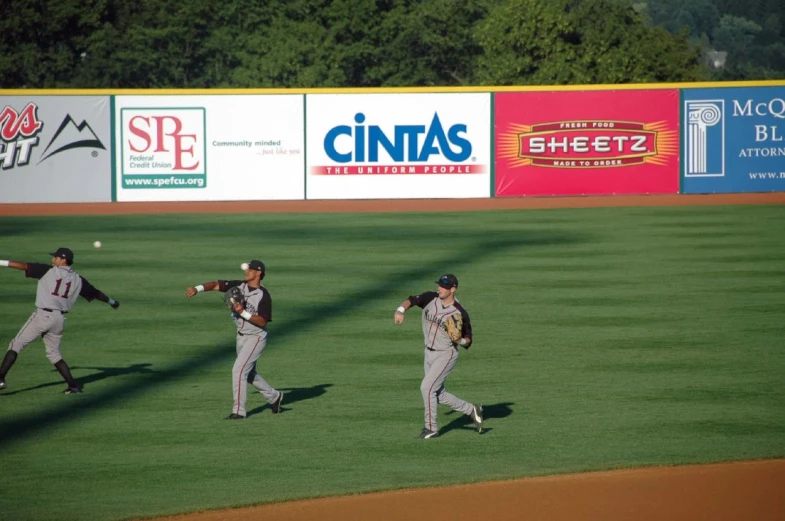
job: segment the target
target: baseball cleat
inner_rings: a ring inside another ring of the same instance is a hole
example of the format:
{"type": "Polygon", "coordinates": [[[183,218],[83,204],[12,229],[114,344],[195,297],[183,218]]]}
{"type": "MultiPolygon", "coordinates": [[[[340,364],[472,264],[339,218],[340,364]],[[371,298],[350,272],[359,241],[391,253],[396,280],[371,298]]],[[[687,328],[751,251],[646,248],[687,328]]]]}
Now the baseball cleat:
{"type": "Polygon", "coordinates": [[[82,393],[83,391],[82,387],[76,386],[78,387],[70,387],[66,388],[63,392],[63,394],[73,394],[82,393]]]}
{"type": "Polygon", "coordinates": [[[4,379],[0,378],[0,390],[5,389],[6,387],[6,383],[4,379]]]}
{"type": "Polygon", "coordinates": [[[226,419],[230,420],[245,419],[245,416],[244,416],[237,414],[233,413],[231,414],[224,419],[226,419]]]}
{"type": "Polygon", "coordinates": [[[284,394],[282,391],[279,391],[279,396],[277,400],[271,405],[273,414],[279,414],[281,411],[281,406],[284,394]]]}
{"type": "Polygon", "coordinates": [[[426,428],[424,428],[417,438],[420,439],[427,439],[434,438],[439,436],[437,431],[432,431],[426,428]]]}
{"type": "Polygon", "coordinates": [[[483,410],[482,405],[472,405],[473,408],[471,416],[476,428],[478,433],[482,433],[483,423],[483,410]]]}

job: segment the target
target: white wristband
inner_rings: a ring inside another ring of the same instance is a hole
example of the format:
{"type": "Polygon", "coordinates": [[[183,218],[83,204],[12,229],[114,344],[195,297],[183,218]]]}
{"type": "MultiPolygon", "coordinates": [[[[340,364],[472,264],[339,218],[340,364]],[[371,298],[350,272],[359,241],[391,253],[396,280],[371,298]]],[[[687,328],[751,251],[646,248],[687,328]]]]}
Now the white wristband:
{"type": "Polygon", "coordinates": [[[402,306],[399,306],[396,311],[402,313],[402,314],[405,313],[406,309],[402,306]]]}
{"type": "Polygon", "coordinates": [[[205,291],[204,286],[202,285],[197,285],[199,286],[195,286],[195,288],[198,294],[199,293],[205,291]]]}
{"type": "Polygon", "coordinates": [[[113,305],[117,302],[114,299],[110,298],[108,298],[108,303],[109,305],[113,305]]]}
{"type": "Polygon", "coordinates": [[[240,315],[241,317],[247,321],[250,321],[251,317],[252,319],[252,314],[246,310],[244,310],[240,315]]]}
{"type": "Polygon", "coordinates": [[[6,260],[0,260],[0,266],[4,267],[8,267],[10,263],[10,261],[6,260]]]}

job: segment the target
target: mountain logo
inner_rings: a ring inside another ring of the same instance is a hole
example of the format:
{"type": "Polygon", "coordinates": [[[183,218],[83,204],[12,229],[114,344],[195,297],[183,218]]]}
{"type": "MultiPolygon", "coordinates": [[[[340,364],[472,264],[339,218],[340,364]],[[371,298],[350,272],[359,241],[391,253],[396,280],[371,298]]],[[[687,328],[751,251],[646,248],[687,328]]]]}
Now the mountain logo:
{"type": "Polygon", "coordinates": [[[77,125],[69,113],[67,114],[44,150],[42,159],[37,163],[39,164],[48,158],[56,154],[69,150],[77,148],[93,148],[107,150],[88,123],[84,120],[77,125]]]}

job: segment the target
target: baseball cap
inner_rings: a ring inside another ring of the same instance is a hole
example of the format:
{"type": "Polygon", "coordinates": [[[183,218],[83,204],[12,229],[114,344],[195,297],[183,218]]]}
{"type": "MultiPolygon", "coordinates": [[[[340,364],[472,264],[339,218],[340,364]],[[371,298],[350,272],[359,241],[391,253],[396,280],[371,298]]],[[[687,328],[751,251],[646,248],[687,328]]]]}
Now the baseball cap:
{"type": "Polygon", "coordinates": [[[51,256],[65,259],[69,262],[73,262],[74,255],[71,249],[60,247],[54,253],[50,253],[51,256]]]}
{"type": "Polygon", "coordinates": [[[453,287],[458,287],[458,280],[456,276],[452,274],[447,274],[440,277],[436,283],[440,286],[446,289],[449,289],[453,287]]]}
{"type": "Polygon", "coordinates": [[[252,260],[248,262],[248,265],[249,269],[254,269],[260,271],[265,272],[265,266],[261,261],[257,260],[252,260]]]}

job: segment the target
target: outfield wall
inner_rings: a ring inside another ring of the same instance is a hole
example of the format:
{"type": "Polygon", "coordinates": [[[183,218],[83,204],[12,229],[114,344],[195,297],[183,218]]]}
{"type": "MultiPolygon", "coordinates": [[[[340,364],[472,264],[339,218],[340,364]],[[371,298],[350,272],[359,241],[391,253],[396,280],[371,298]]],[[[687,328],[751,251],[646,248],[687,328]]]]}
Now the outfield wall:
{"type": "Polygon", "coordinates": [[[476,198],[543,196],[732,193],[785,191],[785,81],[550,87],[254,90],[0,91],[0,203],[108,202],[113,201],[185,201],[476,198]]]}
{"type": "Polygon", "coordinates": [[[112,198],[111,153],[113,145],[110,126],[111,110],[109,96],[6,96],[0,92],[0,203],[107,202],[112,198]]]}

